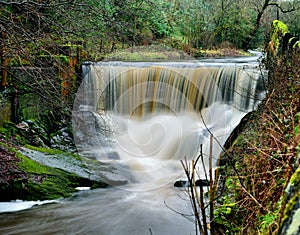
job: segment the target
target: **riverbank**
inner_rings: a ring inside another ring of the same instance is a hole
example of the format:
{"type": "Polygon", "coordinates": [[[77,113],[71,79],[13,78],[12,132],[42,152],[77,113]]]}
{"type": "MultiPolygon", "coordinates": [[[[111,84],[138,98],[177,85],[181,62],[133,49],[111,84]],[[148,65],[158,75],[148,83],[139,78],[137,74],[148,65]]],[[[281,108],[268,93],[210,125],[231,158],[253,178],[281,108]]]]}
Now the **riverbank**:
{"type": "Polygon", "coordinates": [[[268,234],[297,234],[287,232],[291,224],[297,225],[295,231],[299,231],[299,219],[298,221],[300,191],[299,178],[300,142],[300,83],[299,50],[292,53],[287,53],[280,56],[269,65],[268,88],[268,94],[257,110],[245,119],[235,134],[236,138],[230,139],[222,158],[227,163],[219,168],[219,172],[224,182],[222,192],[215,211],[216,221],[220,226],[220,230],[224,232],[244,234],[268,234]]]}
{"type": "Polygon", "coordinates": [[[113,53],[105,55],[103,58],[104,61],[159,61],[182,60],[192,60],[196,58],[212,58],[231,57],[250,56],[253,55],[249,52],[244,51],[228,45],[221,47],[213,49],[209,49],[205,50],[201,49],[191,48],[185,45],[178,45],[175,47],[170,47],[169,45],[161,44],[157,44],[159,45],[154,45],[133,47],[117,51],[113,53]]]}

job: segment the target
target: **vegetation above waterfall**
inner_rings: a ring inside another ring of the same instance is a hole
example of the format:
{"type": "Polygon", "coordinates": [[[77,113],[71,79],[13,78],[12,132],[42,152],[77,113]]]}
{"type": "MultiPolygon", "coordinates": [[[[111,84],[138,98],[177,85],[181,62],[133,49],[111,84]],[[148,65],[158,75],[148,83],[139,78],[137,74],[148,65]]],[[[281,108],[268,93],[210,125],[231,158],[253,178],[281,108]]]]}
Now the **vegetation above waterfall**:
{"type": "Polygon", "coordinates": [[[2,43],[5,48],[5,52],[3,56],[7,55],[10,59],[9,65],[27,65],[48,64],[50,59],[60,63],[66,60],[66,47],[72,47],[71,55],[76,53],[77,47],[84,50],[81,55],[86,60],[97,61],[102,59],[106,54],[135,46],[147,46],[153,44],[163,44],[196,56],[200,56],[208,49],[222,48],[222,44],[246,50],[250,48],[262,48],[264,43],[265,35],[270,29],[270,20],[279,19],[290,25],[290,30],[293,35],[299,34],[299,1],[281,1],[277,3],[269,0],[261,1],[257,0],[253,1],[215,0],[208,1],[194,0],[121,0],[106,1],[90,0],[84,2],[80,1],[55,1],[42,2],[38,1],[0,1],[1,11],[1,21],[2,43]]]}

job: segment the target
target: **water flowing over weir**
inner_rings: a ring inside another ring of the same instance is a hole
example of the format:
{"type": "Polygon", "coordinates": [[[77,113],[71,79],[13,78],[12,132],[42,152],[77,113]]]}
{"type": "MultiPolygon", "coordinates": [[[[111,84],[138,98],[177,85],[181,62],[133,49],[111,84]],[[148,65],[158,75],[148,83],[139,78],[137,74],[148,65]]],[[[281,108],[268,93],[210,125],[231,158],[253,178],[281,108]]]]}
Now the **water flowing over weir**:
{"type": "MultiPolygon", "coordinates": [[[[182,168],[179,161],[185,158],[194,159],[199,153],[200,145],[203,145],[204,155],[208,155],[209,137],[212,132],[216,139],[214,147],[214,167],[217,162],[218,155],[226,138],[244,115],[255,108],[261,96],[263,86],[260,74],[254,70],[244,70],[239,67],[221,67],[209,66],[205,67],[198,63],[185,62],[153,63],[137,63],[110,62],[106,63],[91,63],[84,66],[84,80],[78,93],[74,106],[73,121],[75,132],[75,142],[82,154],[95,158],[101,161],[110,161],[117,169],[119,175],[126,179],[128,183],[141,183],[136,190],[153,189],[171,183],[182,176],[182,168]]],[[[205,164],[209,157],[205,157],[205,164]]],[[[203,176],[207,173],[203,170],[203,176]]]]}
{"type": "MultiPolygon", "coordinates": [[[[136,63],[111,62],[107,63],[87,63],[83,66],[84,78],[76,97],[73,113],[74,140],[79,151],[82,155],[102,161],[105,166],[110,165],[110,171],[104,172],[108,183],[116,187],[80,192],[73,197],[62,200],[55,204],[49,204],[23,211],[0,215],[0,234],[77,234],[126,235],[188,235],[195,234],[194,217],[185,189],[172,187],[177,179],[185,179],[180,161],[185,157],[189,160],[194,159],[199,153],[200,145],[203,145],[204,165],[199,165],[200,179],[205,177],[204,168],[208,172],[208,158],[210,133],[214,135],[213,148],[214,168],[223,143],[245,114],[255,109],[264,92],[262,78],[256,69],[244,69],[244,65],[236,65],[234,59],[230,61],[230,66],[225,58],[224,61],[216,60],[219,64],[203,63],[198,62],[136,63]]],[[[245,63],[251,59],[257,61],[253,58],[241,58],[245,63]]]]}
{"type": "Polygon", "coordinates": [[[260,75],[256,72],[243,70],[237,67],[206,67],[200,66],[195,63],[166,63],[162,64],[140,63],[97,63],[86,66],[84,70],[86,75],[86,79],[82,93],[89,100],[84,100],[80,99],[80,105],[84,102],[99,111],[112,111],[120,115],[127,115],[142,116],[146,114],[160,111],[165,112],[172,111],[177,113],[189,111],[198,112],[215,102],[219,102],[231,105],[238,109],[245,111],[253,110],[258,98],[258,92],[262,92],[256,88],[260,85],[260,75]]]}

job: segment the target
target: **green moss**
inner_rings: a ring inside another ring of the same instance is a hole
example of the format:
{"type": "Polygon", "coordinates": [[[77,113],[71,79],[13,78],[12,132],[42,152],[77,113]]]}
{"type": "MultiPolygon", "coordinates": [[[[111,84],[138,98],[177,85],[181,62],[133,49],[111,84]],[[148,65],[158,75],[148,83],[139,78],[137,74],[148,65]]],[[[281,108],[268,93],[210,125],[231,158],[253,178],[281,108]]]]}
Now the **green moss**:
{"type": "Polygon", "coordinates": [[[55,58],[55,59],[67,64],[68,62],[69,64],[69,57],[66,55],[53,55],[55,56],[51,55],[39,55],[40,58],[49,58],[49,59],[53,57],[55,58]]]}
{"type": "Polygon", "coordinates": [[[292,176],[290,180],[290,184],[299,186],[300,184],[300,167],[298,167],[298,168],[292,176]]]}
{"type": "Polygon", "coordinates": [[[108,185],[104,183],[91,180],[81,177],[73,173],[70,173],[63,170],[43,165],[26,157],[19,152],[16,152],[16,157],[21,160],[17,163],[18,167],[25,177],[21,177],[17,178],[8,184],[0,184],[0,201],[6,201],[15,199],[32,200],[36,200],[55,199],[63,197],[68,197],[77,190],[74,188],[81,186],[90,187],[92,188],[107,187],[108,185]]]}
{"type": "Polygon", "coordinates": [[[63,197],[69,197],[73,193],[77,191],[75,188],[80,186],[91,187],[92,189],[102,187],[100,188],[107,187],[106,184],[99,182],[91,181],[87,179],[82,178],[74,174],[63,171],[57,169],[54,175],[47,175],[45,179],[41,183],[37,183],[32,180],[29,181],[28,186],[28,194],[26,197],[27,200],[36,200],[55,199],[63,197]]]}
{"type": "Polygon", "coordinates": [[[256,131],[252,129],[253,130],[247,130],[247,132],[243,133],[242,133],[239,135],[238,136],[234,141],[232,145],[232,147],[236,147],[235,148],[239,147],[241,148],[245,146],[248,146],[249,142],[250,142],[256,138],[257,137],[257,133],[256,131]]]}
{"type": "Polygon", "coordinates": [[[273,222],[274,222],[277,217],[277,215],[273,213],[269,213],[261,217],[260,218],[260,234],[268,234],[269,228],[273,222]]]}
{"type": "Polygon", "coordinates": [[[0,128],[0,134],[2,134],[4,138],[5,139],[9,140],[12,137],[14,137],[15,140],[23,144],[26,143],[25,137],[21,135],[20,134],[20,130],[16,128],[15,124],[9,121],[5,121],[7,122],[3,122],[1,127],[0,128]]]}
{"type": "Polygon", "coordinates": [[[51,171],[52,168],[49,167],[41,164],[26,157],[19,152],[17,152],[16,154],[16,158],[17,157],[21,160],[18,165],[23,170],[28,173],[35,174],[50,174],[54,171],[53,170],[51,171]]]}
{"type": "Polygon", "coordinates": [[[300,192],[299,192],[293,197],[292,197],[286,205],[284,212],[284,217],[283,215],[282,223],[283,223],[290,217],[291,213],[292,212],[294,207],[299,200],[300,198],[300,192]]]}
{"type": "Polygon", "coordinates": [[[36,200],[55,199],[63,197],[67,197],[69,196],[76,191],[75,187],[81,186],[78,181],[80,177],[73,177],[69,174],[64,172],[59,172],[59,171],[54,175],[46,176],[46,178],[40,183],[35,182],[31,179],[28,183],[27,188],[28,186],[28,191],[27,200],[36,200]]]}
{"type": "Polygon", "coordinates": [[[55,58],[66,64],[70,63],[69,62],[69,57],[65,55],[58,55],[53,57],[55,57],[55,58]]]}
{"type": "Polygon", "coordinates": [[[294,49],[299,48],[300,48],[300,41],[299,41],[297,42],[293,45],[293,47],[294,49]]]}
{"type": "Polygon", "coordinates": [[[284,22],[278,20],[274,20],[272,23],[271,38],[274,44],[274,48],[277,53],[279,47],[280,41],[280,37],[281,37],[285,34],[289,32],[287,25],[283,23],[284,22]]]}

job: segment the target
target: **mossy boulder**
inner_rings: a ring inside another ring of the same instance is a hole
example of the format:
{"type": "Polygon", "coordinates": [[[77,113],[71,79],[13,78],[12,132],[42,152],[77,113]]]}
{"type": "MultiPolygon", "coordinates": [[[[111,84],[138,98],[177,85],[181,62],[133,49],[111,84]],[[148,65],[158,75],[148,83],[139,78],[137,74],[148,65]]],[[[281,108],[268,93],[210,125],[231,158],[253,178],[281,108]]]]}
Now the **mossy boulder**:
{"type": "MultiPolygon", "coordinates": [[[[0,190],[0,201],[7,201],[19,199],[24,200],[38,200],[55,199],[69,196],[73,193],[77,191],[76,187],[90,187],[90,189],[109,186],[99,179],[91,178],[72,172],[72,170],[68,171],[55,167],[47,166],[25,156],[20,148],[13,147],[1,140],[0,151],[1,163],[0,168],[2,169],[1,173],[0,190]]],[[[59,157],[57,150],[53,151],[44,149],[42,147],[41,151],[44,150],[48,154],[59,157]]],[[[68,154],[69,159],[73,158],[76,163],[80,157],[73,154],[68,154]]],[[[82,165],[82,169],[86,170],[84,165],[82,165]]],[[[62,159],[62,162],[67,159],[62,159]]]]}
{"type": "Polygon", "coordinates": [[[122,185],[127,183],[127,180],[118,175],[118,170],[109,164],[86,158],[71,152],[48,148],[44,143],[43,132],[35,127],[33,123],[27,121],[16,124],[9,122],[5,122],[0,129],[0,201],[8,201],[17,199],[26,200],[37,200],[54,199],[68,196],[77,191],[76,187],[87,187],[92,188],[106,187],[110,185],[122,185]]]}

